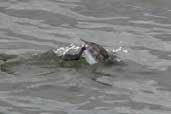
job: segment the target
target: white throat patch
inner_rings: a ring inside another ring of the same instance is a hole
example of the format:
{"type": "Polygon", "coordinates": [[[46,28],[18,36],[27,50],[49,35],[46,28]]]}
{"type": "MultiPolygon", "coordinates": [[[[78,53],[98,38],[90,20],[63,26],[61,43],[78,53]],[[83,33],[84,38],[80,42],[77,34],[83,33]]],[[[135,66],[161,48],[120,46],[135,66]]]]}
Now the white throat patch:
{"type": "Polygon", "coordinates": [[[92,65],[93,64],[97,63],[96,59],[95,59],[89,51],[90,50],[85,50],[84,53],[85,60],[90,64],[92,65]]]}

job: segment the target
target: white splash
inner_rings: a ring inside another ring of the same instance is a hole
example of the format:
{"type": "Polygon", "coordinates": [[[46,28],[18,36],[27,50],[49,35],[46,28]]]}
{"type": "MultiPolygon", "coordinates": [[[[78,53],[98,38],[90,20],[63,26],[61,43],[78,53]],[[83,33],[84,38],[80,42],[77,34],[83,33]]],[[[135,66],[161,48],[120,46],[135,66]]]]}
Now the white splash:
{"type": "Polygon", "coordinates": [[[65,55],[68,51],[72,50],[76,50],[77,51],[80,47],[73,44],[69,44],[71,45],[68,47],[61,47],[55,50],[54,49],[54,53],[60,56],[65,55]]]}
{"type": "Polygon", "coordinates": [[[112,52],[116,53],[114,52],[118,52],[121,51],[125,53],[128,53],[128,50],[124,49],[122,48],[124,47],[120,47],[116,49],[113,49],[112,52]]]}

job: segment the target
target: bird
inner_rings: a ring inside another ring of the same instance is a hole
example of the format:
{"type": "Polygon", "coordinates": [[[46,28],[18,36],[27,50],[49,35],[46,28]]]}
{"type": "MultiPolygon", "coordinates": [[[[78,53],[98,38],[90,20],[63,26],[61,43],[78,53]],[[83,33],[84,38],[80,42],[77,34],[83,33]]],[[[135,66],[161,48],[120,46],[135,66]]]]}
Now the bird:
{"type": "Polygon", "coordinates": [[[109,53],[105,50],[107,49],[105,49],[100,45],[96,43],[87,41],[85,40],[81,39],[79,39],[85,43],[86,44],[82,47],[85,47],[85,49],[83,53],[84,53],[84,56],[86,60],[89,64],[102,63],[109,59],[109,53]]]}
{"type": "Polygon", "coordinates": [[[117,53],[111,53],[109,52],[103,47],[99,44],[92,42],[84,40],[80,38],[81,41],[84,42],[84,45],[80,46],[79,50],[75,53],[70,53],[73,51],[68,51],[63,55],[62,56],[62,60],[66,61],[81,60],[79,59],[84,58],[88,64],[93,65],[93,64],[102,63],[113,64],[114,62],[114,64],[120,61],[116,54],[117,53]]]}

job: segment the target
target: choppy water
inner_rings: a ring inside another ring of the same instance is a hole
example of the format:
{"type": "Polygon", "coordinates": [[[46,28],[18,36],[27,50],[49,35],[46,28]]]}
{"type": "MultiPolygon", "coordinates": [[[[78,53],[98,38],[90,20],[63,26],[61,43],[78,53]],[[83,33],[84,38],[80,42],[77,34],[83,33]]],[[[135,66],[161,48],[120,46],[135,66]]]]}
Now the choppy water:
{"type": "Polygon", "coordinates": [[[18,63],[16,62],[1,69],[0,74],[0,111],[3,114],[170,114],[171,112],[171,35],[171,0],[0,0],[0,53],[13,54],[27,57],[27,55],[45,52],[50,49],[53,49],[73,43],[81,46],[80,38],[98,43],[109,49],[117,49],[123,47],[118,53],[120,57],[124,60],[126,64],[107,67],[100,67],[95,69],[90,66],[63,67],[57,66],[46,58],[38,62],[35,57],[37,63],[31,64],[18,63]],[[127,50],[127,53],[122,50],[127,50]]]}

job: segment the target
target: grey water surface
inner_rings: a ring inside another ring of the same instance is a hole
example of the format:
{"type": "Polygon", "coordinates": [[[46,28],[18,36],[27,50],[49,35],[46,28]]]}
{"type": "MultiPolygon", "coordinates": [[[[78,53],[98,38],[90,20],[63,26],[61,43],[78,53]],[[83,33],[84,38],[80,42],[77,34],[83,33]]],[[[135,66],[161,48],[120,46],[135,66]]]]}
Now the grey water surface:
{"type": "Polygon", "coordinates": [[[171,114],[171,0],[0,0],[0,59],[7,58],[14,62],[10,64],[5,64],[1,60],[0,81],[0,113],[5,114],[171,114]],[[56,49],[60,47],[69,45],[71,43],[78,45],[83,45],[79,38],[100,44],[109,50],[118,50],[118,55],[125,63],[121,65],[105,66],[98,66],[80,65],[64,67],[59,65],[54,61],[47,57],[42,58],[22,59],[34,55],[45,52],[51,49],[56,49]],[[19,56],[19,59],[15,61],[16,56],[19,56]]]}

